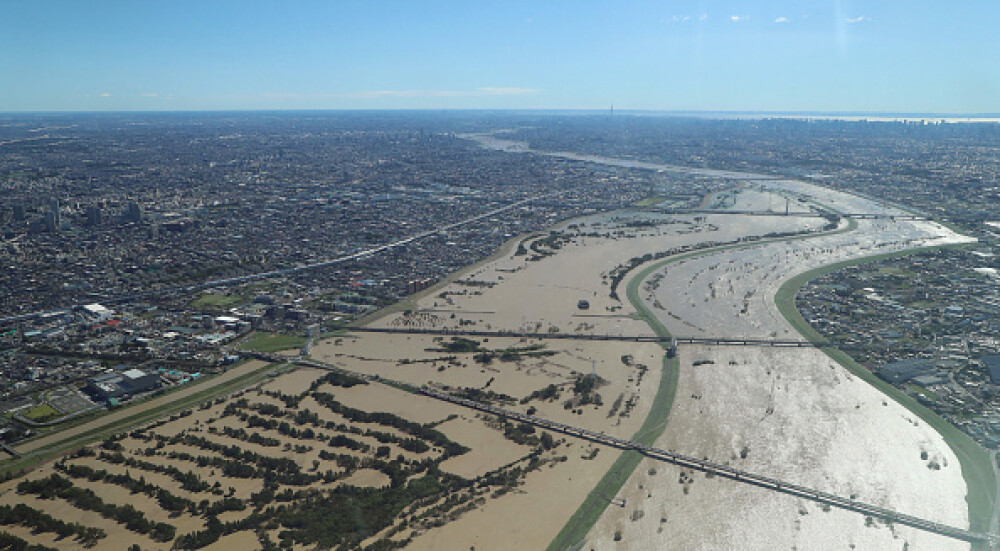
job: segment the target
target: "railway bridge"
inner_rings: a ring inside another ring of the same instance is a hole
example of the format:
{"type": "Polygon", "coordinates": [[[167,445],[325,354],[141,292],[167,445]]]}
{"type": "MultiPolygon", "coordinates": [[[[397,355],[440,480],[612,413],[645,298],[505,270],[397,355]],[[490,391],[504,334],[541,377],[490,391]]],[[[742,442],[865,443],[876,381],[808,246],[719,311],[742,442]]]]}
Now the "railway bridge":
{"type": "Polygon", "coordinates": [[[985,542],[992,546],[1000,544],[1000,536],[952,526],[907,514],[872,504],[795,484],[710,461],[689,456],[577,427],[458,397],[426,387],[418,389],[422,394],[487,413],[517,420],[541,428],[584,439],[596,443],[624,450],[633,450],[649,458],[708,473],[725,478],[802,498],[918,529],[969,542],[985,542]]]}

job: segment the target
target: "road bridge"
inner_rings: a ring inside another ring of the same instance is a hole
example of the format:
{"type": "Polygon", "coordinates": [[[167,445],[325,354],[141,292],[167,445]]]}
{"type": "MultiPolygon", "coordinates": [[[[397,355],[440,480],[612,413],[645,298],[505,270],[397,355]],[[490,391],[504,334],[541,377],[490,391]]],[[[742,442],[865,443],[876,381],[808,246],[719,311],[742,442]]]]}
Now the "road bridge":
{"type": "Polygon", "coordinates": [[[643,210],[665,214],[701,214],[724,215],[799,217],[818,218],[835,214],[843,218],[866,219],[907,220],[929,220],[926,216],[912,214],[864,213],[825,213],[813,211],[792,211],[788,212],[778,211],[711,209],[670,209],[654,207],[645,207],[643,210]]]}
{"type": "Polygon", "coordinates": [[[416,335],[425,335],[487,338],[494,337],[504,337],[561,340],[582,340],[605,341],[675,343],[679,345],[693,345],[755,346],[801,348],[831,347],[852,348],[850,344],[831,342],[814,343],[809,341],[754,338],[690,337],[662,337],[654,335],[629,335],[531,332],[521,331],[491,331],[460,329],[390,328],[365,326],[348,328],[348,332],[361,333],[374,333],[416,335]]]}

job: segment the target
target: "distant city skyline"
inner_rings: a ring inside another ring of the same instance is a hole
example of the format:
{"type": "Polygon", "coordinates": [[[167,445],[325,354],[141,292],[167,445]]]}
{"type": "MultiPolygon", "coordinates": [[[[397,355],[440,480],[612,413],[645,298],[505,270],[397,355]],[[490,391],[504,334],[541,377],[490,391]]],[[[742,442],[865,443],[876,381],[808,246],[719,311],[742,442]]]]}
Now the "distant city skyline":
{"type": "Polygon", "coordinates": [[[1000,43],[995,38],[1000,5],[993,3],[962,4],[961,8],[917,2],[807,1],[633,2],[360,2],[153,2],[51,0],[0,3],[0,111],[266,110],[295,109],[585,109],[723,112],[804,112],[1000,114],[1000,71],[992,60],[1000,58],[1000,43]]]}

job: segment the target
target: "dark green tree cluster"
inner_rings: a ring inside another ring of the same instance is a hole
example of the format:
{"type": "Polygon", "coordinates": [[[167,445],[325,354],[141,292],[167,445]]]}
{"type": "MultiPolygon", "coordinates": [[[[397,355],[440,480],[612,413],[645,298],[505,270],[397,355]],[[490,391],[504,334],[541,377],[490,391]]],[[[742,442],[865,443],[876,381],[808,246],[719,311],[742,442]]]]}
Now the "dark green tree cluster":
{"type": "Polygon", "coordinates": [[[513,404],[518,402],[514,397],[501,393],[490,390],[486,390],[478,388],[464,387],[455,390],[454,393],[456,396],[470,400],[488,404],[496,403],[505,404],[513,404]]]}
{"type": "Polygon", "coordinates": [[[461,337],[452,337],[450,342],[445,342],[441,343],[441,348],[433,349],[428,349],[432,351],[455,353],[473,353],[481,350],[480,342],[475,340],[461,337]]]}
{"type": "Polygon", "coordinates": [[[313,398],[321,405],[353,422],[377,424],[392,427],[431,444],[444,450],[446,456],[460,455],[469,452],[468,448],[450,440],[442,433],[436,430],[417,423],[412,422],[390,413],[380,412],[368,412],[346,406],[336,400],[332,395],[325,393],[314,393],[313,398]]]}
{"type": "Polygon", "coordinates": [[[167,475],[181,484],[182,489],[195,493],[206,491],[210,490],[212,486],[200,478],[197,474],[190,470],[185,472],[171,465],[167,466],[141,460],[131,457],[125,457],[122,453],[108,454],[102,452],[99,456],[100,459],[112,464],[122,464],[128,467],[167,475]]]}
{"type": "Polygon", "coordinates": [[[43,499],[61,498],[80,509],[98,512],[101,516],[123,524],[128,530],[142,534],[149,534],[154,540],[164,542],[172,540],[175,536],[175,527],[169,524],[149,521],[144,514],[131,505],[116,505],[106,503],[91,490],[75,487],[70,480],[54,473],[47,478],[25,481],[18,484],[17,491],[21,494],[34,494],[43,499]]]}
{"type": "Polygon", "coordinates": [[[0,549],[7,551],[58,551],[57,549],[41,545],[31,544],[21,538],[5,532],[0,532],[0,549]]]}
{"type": "Polygon", "coordinates": [[[113,474],[103,469],[97,470],[85,465],[67,464],[62,462],[56,464],[55,468],[72,478],[85,478],[92,482],[101,481],[123,487],[133,493],[141,493],[156,499],[161,508],[172,513],[177,513],[187,510],[195,511],[195,504],[190,500],[174,495],[165,489],[147,482],[141,478],[137,480],[128,473],[120,474],[113,474]]]}
{"type": "Polygon", "coordinates": [[[322,378],[318,379],[311,384],[309,391],[314,391],[320,387],[324,383],[337,387],[350,388],[355,386],[369,384],[364,379],[354,376],[332,371],[322,378]]]}
{"type": "Polygon", "coordinates": [[[402,511],[411,504],[424,502],[431,503],[458,487],[449,487],[445,478],[429,474],[400,486],[375,489],[349,486],[338,487],[325,496],[319,495],[303,501],[293,506],[278,508],[274,521],[283,529],[279,535],[283,544],[315,545],[321,548],[345,547],[353,549],[366,539],[391,525],[402,511]]]}
{"type": "Polygon", "coordinates": [[[534,391],[528,396],[520,400],[520,404],[526,404],[532,400],[538,399],[547,401],[548,400],[558,399],[559,395],[559,387],[554,384],[550,384],[539,390],[534,391]]]}
{"type": "Polygon", "coordinates": [[[228,437],[242,441],[267,447],[278,447],[281,443],[279,439],[263,436],[255,432],[249,433],[244,429],[225,426],[220,430],[215,427],[209,427],[208,432],[211,434],[221,434],[228,437]]]}
{"type": "Polygon", "coordinates": [[[60,538],[75,537],[86,547],[94,546],[100,539],[106,538],[106,532],[102,529],[94,527],[88,527],[78,523],[64,521],[57,519],[46,513],[33,508],[24,504],[18,504],[13,506],[5,505],[0,506],[0,525],[21,525],[29,527],[38,532],[56,533],[60,538]]]}

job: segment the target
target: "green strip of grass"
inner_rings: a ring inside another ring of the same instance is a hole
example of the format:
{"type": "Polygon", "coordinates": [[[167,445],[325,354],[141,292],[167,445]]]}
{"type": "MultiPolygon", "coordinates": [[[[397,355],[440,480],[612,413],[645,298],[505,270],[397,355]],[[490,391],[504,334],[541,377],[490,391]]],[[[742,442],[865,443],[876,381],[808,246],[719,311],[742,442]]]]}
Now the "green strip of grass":
{"type": "MultiPolygon", "coordinates": [[[[937,431],[958,457],[968,491],[967,498],[971,529],[985,532],[989,530],[996,501],[996,480],[990,454],[964,433],[902,391],[876,376],[839,349],[823,347],[824,352],[851,372],[908,409],[937,431]]],[[[840,262],[800,274],[783,283],[774,300],[779,310],[789,323],[811,342],[821,343],[828,342],[803,319],[796,306],[796,297],[800,288],[813,279],[837,271],[846,267],[888,258],[900,257],[945,247],[927,247],[840,262]]],[[[977,544],[976,548],[986,549],[977,544]]]]}
{"type": "Polygon", "coordinates": [[[191,307],[196,308],[219,309],[226,308],[246,301],[245,297],[238,295],[226,295],[210,293],[204,293],[191,302],[191,307]]]}
{"type": "MultiPolygon", "coordinates": [[[[621,453],[607,472],[547,548],[548,551],[565,551],[582,542],[603,513],[610,501],[621,489],[644,457],[640,452],[629,450],[621,453]]],[[[649,415],[638,432],[631,439],[651,446],[665,429],[676,390],[679,372],[677,359],[664,358],[660,384],[649,415]]]]}
{"type": "Polygon", "coordinates": [[[50,405],[48,404],[42,404],[28,410],[24,413],[24,417],[34,421],[41,422],[58,417],[62,414],[50,405]]]}
{"type": "Polygon", "coordinates": [[[633,204],[636,207],[647,207],[656,205],[663,202],[667,198],[662,196],[655,196],[655,195],[643,199],[633,204]]]}
{"type": "MultiPolygon", "coordinates": [[[[614,463],[548,547],[548,551],[564,551],[581,542],[603,513],[613,496],[617,494],[644,457],[632,449],[621,453],[614,463]]],[[[651,446],[665,429],[676,391],[679,375],[679,364],[677,359],[664,357],[659,386],[649,413],[639,430],[632,436],[632,440],[651,446]]],[[[643,269],[630,279],[626,288],[626,294],[638,313],[637,317],[645,320],[659,337],[670,337],[669,331],[645,305],[638,296],[639,285],[652,271],[679,258],[671,258],[653,264],[643,269]]]]}
{"type": "Polygon", "coordinates": [[[257,332],[247,339],[239,348],[245,350],[255,351],[267,353],[271,353],[284,350],[301,348],[307,341],[306,337],[276,333],[257,332]]]}

